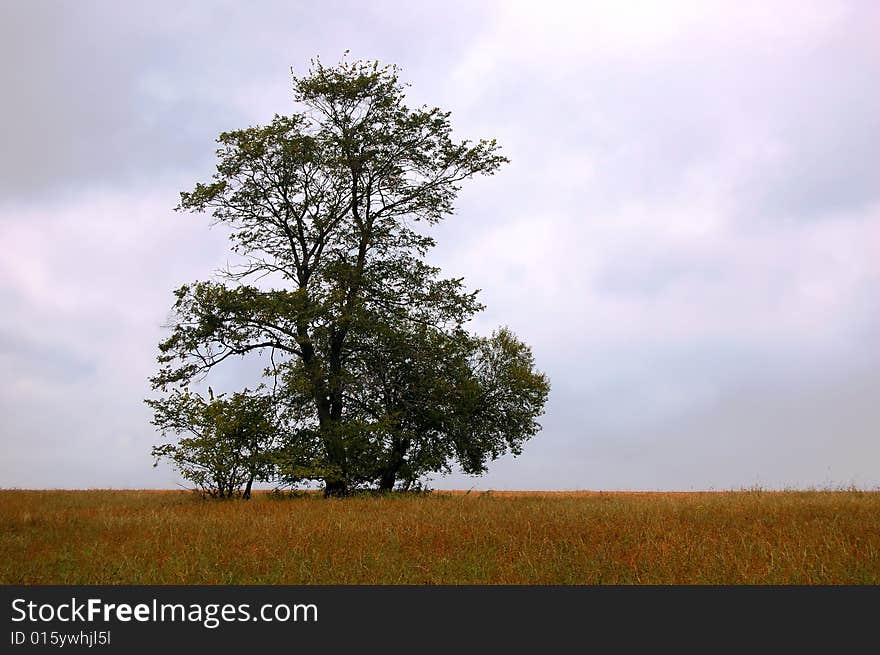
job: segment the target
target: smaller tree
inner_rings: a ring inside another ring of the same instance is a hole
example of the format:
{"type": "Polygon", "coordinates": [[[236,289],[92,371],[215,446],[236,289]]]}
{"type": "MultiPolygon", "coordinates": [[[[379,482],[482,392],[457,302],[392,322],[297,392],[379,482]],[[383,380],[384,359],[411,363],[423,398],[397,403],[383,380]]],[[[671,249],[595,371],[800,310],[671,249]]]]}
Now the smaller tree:
{"type": "Polygon", "coordinates": [[[349,420],[356,419],[369,429],[361,428],[362,451],[368,455],[360,467],[367,482],[376,484],[380,490],[408,489],[419,479],[433,472],[449,473],[456,463],[464,473],[475,475],[485,472],[489,463],[508,452],[519,455],[525,442],[541,429],[537,421],[550,391],[547,376],[535,370],[531,350],[507,328],[498,329],[489,337],[474,336],[459,328],[444,332],[426,324],[413,327],[398,322],[374,320],[373,330],[356,343],[357,360],[351,363],[357,379],[347,386],[351,394],[349,420]]]}
{"type": "Polygon", "coordinates": [[[153,424],[160,429],[164,438],[172,434],[180,436],[176,442],[156,445],[151,449],[157,465],[160,459],[167,458],[183,477],[193,483],[204,493],[213,497],[228,498],[239,495],[246,499],[250,498],[253,482],[270,480],[274,473],[274,452],[278,429],[270,396],[246,389],[227,398],[222,394],[215,397],[210,387],[208,401],[196,393],[176,391],[164,399],[144,401],[154,410],[153,424]]]}

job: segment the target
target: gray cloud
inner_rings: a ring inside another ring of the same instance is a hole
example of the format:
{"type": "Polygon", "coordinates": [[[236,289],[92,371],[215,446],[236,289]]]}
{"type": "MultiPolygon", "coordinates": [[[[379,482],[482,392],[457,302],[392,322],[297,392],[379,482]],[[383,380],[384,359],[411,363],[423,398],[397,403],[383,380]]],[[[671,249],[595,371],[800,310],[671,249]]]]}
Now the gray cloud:
{"type": "MultiPolygon", "coordinates": [[[[488,310],[474,324],[481,332],[506,323],[529,343],[554,384],[543,430],[518,458],[504,458],[480,481],[456,475],[434,482],[445,487],[652,489],[842,484],[876,485],[878,361],[875,345],[880,323],[880,201],[874,164],[880,139],[876,7],[871,3],[764,3],[747,7],[701,2],[642,4],[323,3],[311,6],[282,3],[158,3],[137,7],[108,2],[29,2],[0,6],[0,74],[5,86],[0,118],[0,361],[9,373],[0,388],[0,486],[173,486],[177,480],[168,469],[152,470],[148,449],[157,440],[142,402],[175,286],[210,275],[228,257],[224,236],[198,217],[173,214],[178,192],[210,175],[215,135],[291,111],[288,65],[302,72],[314,54],[333,63],[343,53],[401,64],[414,101],[448,108],[462,137],[496,136],[513,162],[493,178],[465,186],[456,215],[437,229],[436,263],[480,289],[488,310]]],[[[211,378],[217,389],[256,384],[257,362],[239,362],[211,378]]]]}
{"type": "Polygon", "coordinates": [[[178,183],[194,170],[210,171],[213,139],[223,130],[235,129],[291,110],[289,67],[305,68],[310,57],[321,54],[334,61],[352,44],[369,53],[411,47],[414,40],[437,58],[455,48],[468,33],[477,12],[462,6],[452,13],[430,5],[417,8],[325,3],[319,12],[316,6],[266,3],[246,7],[238,3],[160,2],[134,7],[112,2],[37,2],[7,3],[0,9],[0,41],[4,56],[0,60],[0,76],[4,81],[4,102],[0,112],[0,137],[6,154],[0,161],[0,199],[34,200],[59,191],[69,193],[98,184],[123,188],[154,188],[158,181],[178,183]],[[358,27],[379,22],[385,26],[381,33],[358,27]],[[327,19],[346,17],[327,29],[327,19]]]}

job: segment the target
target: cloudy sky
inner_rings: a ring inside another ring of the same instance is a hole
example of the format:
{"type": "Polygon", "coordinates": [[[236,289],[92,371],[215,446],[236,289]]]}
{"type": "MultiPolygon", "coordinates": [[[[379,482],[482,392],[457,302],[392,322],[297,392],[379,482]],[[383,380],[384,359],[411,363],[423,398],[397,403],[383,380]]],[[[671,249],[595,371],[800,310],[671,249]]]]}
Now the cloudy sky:
{"type": "MultiPolygon", "coordinates": [[[[227,260],[226,239],[203,217],[173,213],[179,192],[210,176],[216,135],[293,111],[289,67],[302,74],[315,54],[332,64],[343,54],[401,65],[413,102],[448,108],[461,138],[497,137],[512,162],[493,177],[476,179],[463,190],[455,215],[437,229],[434,259],[449,275],[463,275],[488,307],[474,327],[482,332],[505,323],[529,343],[553,386],[542,431],[518,458],[503,458],[482,478],[435,478],[434,487],[493,489],[720,489],[880,485],[880,40],[877,2],[465,2],[158,2],[140,3],[9,0],[0,4],[0,461],[0,487],[172,487],[178,480],[168,468],[153,469],[149,451],[156,438],[143,403],[175,286],[209,276],[227,260]]],[[[241,370],[219,372],[217,384],[235,384],[241,370]]]]}

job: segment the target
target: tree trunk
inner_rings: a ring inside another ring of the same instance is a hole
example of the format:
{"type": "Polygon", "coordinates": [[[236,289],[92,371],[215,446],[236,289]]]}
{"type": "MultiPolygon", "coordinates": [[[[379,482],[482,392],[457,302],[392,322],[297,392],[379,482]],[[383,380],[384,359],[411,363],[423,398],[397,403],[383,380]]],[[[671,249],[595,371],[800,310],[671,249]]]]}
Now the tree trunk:
{"type": "Polygon", "coordinates": [[[248,479],[243,495],[244,500],[249,500],[251,496],[251,490],[255,475],[251,474],[248,479]]]}
{"type": "Polygon", "coordinates": [[[302,352],[302,360],[308,372],[312,387],[311,391],[317,412],[319,427],[329,463],[342,471],[343,480],[325,480],[324,497],[339,497],[348,495],[347,481],[344,479],[346,466],[345,445],[339,436],[336,426],[342,415],[341,394],[337,383],[339,364],[338,353],[342,345],[333,344],[329,380],[325,380],[323,372],[313,346],[305,323],[301,321],[297,324],[297,332],[302,352]]]}
{"type": "Polygon", "coordinates": [[[329,480],[325,482],[324,493],[323,491],[324,498],[335,497],[343,497],[348,495],[349,491],[346,482],[343,480],[329,480]]]}
{"type": "Polygon", "coordinates": [[[395,439],[392,445],[392,449],[389,458],[380,478],[379,487],[379,491],[392,491],[396,482],[397,476],[405,461],[405,458],[408,451],[410,440],[406,439],[395,439]]]}
{"type": "Polygon", "coordinates": [[[389,492],[393,490],[396,480],[396,470],[385,470],[380,479],[379,486],[379,490],[383,492],[389,492]]]}

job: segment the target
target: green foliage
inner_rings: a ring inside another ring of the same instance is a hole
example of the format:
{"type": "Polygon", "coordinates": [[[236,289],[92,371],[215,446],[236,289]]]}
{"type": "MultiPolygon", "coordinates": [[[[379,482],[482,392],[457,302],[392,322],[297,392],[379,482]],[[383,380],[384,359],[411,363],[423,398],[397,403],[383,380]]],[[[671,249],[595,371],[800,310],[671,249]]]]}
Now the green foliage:
{"type": "Polygon", "coordinates": [[[519,453],[523,442],[534,434],[549,390],[547,378],[534,370],[530,350],[505,328],[487,339],[469,335],[463,326],[483,307],[459,278],[446,278],[424,258],[435,241],[415,228],[420,222],[429,227],[453,212],[460,182],[476,175],[491,175],[506,161],[494,140],[454,141],[449,113],[433,107],[409,108],[395,66],[345,61],[332,68],[315,61],[307,76],[294,79],[294,94],[302,112],[274,118],[269,125],[220,134],[215,176],[181,196],[179,211],[206,212],[229,228],[232,247],[245,263],[224,273],[222,281],[190,283],[177,289],[172,332],[159,346],[160,371],[151,379],[155,389],[184,388],[230,357],[269,353],[266,375],[273,380],[273,413],[279,423],[274,463],[280,481],[323,480],[327,494],[344,494],[357,487],[409,488],[428,472],[448,471],[455,462],[471,474],[484,471],[488,462],[508,451],[519,453]],[[259,279],[272,280],[271,291],[255,285],[259,279]]]}
{"type": "Polygon", "coordinates": [[[188,391],[176,392],[160,400],[146,400],[147,404],[154,410],[153,424],[159,428],[164,436],[175,435],[181,437],[174,442],[154,446],[152,453],[156,460],[167,458],[183,476],[208,495],[225,498],[241,495],[249,499],[252,485],[255,480],[268,480],[274,475],[275,445],[279,428],[273,417],[272,399],[268,396],[246,390],[226,398],[222,395],[215,398],[209,387],[209,400],[188,391]]]}

